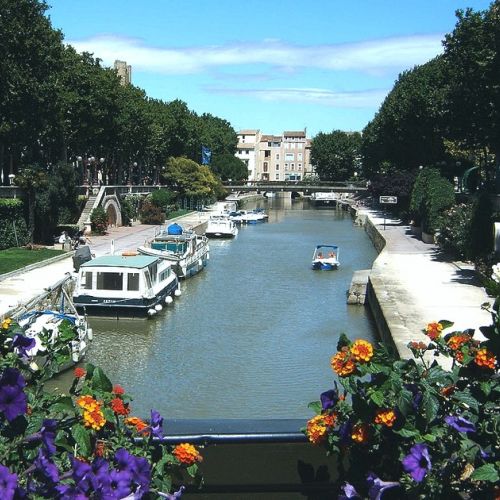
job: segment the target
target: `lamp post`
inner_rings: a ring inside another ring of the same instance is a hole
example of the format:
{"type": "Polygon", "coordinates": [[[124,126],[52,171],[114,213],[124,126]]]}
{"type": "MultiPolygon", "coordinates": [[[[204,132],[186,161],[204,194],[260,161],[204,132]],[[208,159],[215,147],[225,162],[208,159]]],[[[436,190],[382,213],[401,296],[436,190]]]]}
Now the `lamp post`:
{"type": "Polygon", "coordinates": [[[104,168],[105,158],[101,157],[99,160],[99,166],[98,170],[96,174],[97,179],[96,179],[98,184],[101,185],[104,181],[103,182],[104,176],[104,168]]]}

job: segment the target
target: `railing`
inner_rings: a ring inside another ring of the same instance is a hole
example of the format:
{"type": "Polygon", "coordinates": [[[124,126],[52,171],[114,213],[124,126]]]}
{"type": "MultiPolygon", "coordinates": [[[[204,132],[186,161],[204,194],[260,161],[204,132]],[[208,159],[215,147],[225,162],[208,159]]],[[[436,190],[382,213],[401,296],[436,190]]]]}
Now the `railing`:
{"type": "Polygon", "coordinates": [[[298,181],[250,181],[244,184],[236,183],[224,183],[225,188],[232,191],[244,191],[242,192],[255,191],[263,192],[270,191],[298,191],[307,193],[318,192],[354,192],[367,191],[366,183],[358,181],[352,182],[320,182],[310,183],[298,181]]]}

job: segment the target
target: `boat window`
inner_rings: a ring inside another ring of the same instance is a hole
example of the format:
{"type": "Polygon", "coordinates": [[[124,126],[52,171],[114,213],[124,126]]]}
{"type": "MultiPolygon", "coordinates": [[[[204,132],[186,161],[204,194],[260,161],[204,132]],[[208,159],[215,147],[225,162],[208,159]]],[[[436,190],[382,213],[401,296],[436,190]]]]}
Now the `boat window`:
{"type": "Polygon", "coordinates": [[[128,273],[127,278],[127,290],[132,291],[138,291],[139,289],[139,273],[128,273]]]}
{"type": "Polygon", "coordinates": [[[152,287],[151,278],[148,270],[147,272],[146,270],[145,275],[147,288],[151,288],[152,287]]]}
{"type": "Polygon", "coordinates": [[[123,273],[113,272],[97,272],[97,289],[102,290],[123,290],[123,273]]]}
{"type": "Polygon", "coordinates": [[[171,268],[168,268],[167,269],[161,272],[160,277],[160,281],[163,281],[167,279],[170,275],[171,268]]]}
{"type": "Polygon", "coordinates": [[[92,277],[93,273],[88,271],[82,271],[81,276],[81,288],[84,289],[92,289],[92,277]]]}
{"type": "Polygon", "coordinates": [[[156,284],[157,280],[157,263],[155,262],[149,266],[149,270],[150,274],[153,284],[156,284]]]}

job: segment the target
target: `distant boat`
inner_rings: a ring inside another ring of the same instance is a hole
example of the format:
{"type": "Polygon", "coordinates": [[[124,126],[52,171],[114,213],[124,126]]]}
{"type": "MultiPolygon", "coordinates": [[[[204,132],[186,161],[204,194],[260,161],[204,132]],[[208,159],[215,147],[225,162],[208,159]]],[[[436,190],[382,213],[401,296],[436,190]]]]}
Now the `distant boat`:
{"type": "Polygon", "coordinates": [[[241,210],[233,212],[229,214],[230,219],[237,223],[250,224],[255,224],[260,222],[264,222],[268,219],[268,215],[261,209],[255,209],[253,210],[241,210]]]}
{"type": "Polygon", "coordinates": [[[125,252],[121,255],[109,255],[96,258],[82,264],[79,270],[76,286],[73,295],[74,303],[77,309],[106,316],[151,316],[162,309],[164,304],[169,304],[173,301],[173,297],[180,295],[178,279],[169,261],[153,256],[139,255],[135,252],[125,252]]]}
{"type": "Polygon", "coordinates": [[[311,266],[313,270],[337,270],[340,264],[339,259],[339,247],[335,245],[317,245],[314,250],[311,266]]]}
{"type": "Polygon", "coordinates": [[[314,205],[320,206],[329,205],[333,205],[337,201],[338,197],[337,193],[331,192],[316,192],[310,195],[310,199],[314,205]]]}
{"type": "Polygon", "coordinates": [[[166,230],[159,230],[153,238],[138,248],[138,252],[142,254],[161,258],[171,263],[175,272],[179,278],[187,278],[202,270],[207,265],[209,258],[209,249],[208,238],[203,235],[199,235],[191,230],[186,230],[176,222],[168,226],[166,230]]]}
{"type": "Polygon", "coordinates": [[[221,215],[214,215],[209,218],[205,231],[205,235],[209,237],[230,238],[236,236],[238,233],[238,229],[234,221],[227,216],[221,215]]]}

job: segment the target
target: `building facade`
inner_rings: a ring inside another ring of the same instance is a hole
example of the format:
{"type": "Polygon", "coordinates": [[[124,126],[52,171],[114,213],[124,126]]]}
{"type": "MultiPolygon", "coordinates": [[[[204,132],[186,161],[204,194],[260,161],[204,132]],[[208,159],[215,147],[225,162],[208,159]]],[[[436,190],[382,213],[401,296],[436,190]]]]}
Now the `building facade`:
{"type": "Polygon", "coordinates": [[[127,85],[131,84],[131,80],[132,70],[131,65],[127,65],[126,61],[115,60],[114,64],[114,68],[121,81],[121,85],[127,85]]]}
{"type": "Polygon", "coordinates": [[[236,156],[248,166],[248,181],[299,181],[314,173],[310,158],[310,151],[311,141],[306,135],[306,131],[286,131],[280,136],[263,134],[258,130],[241,130],[238,134],[238,143],[236,156]]]}

